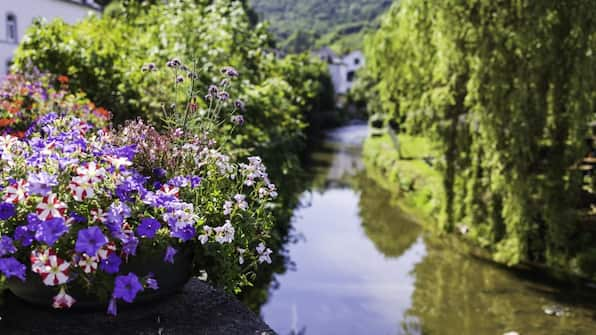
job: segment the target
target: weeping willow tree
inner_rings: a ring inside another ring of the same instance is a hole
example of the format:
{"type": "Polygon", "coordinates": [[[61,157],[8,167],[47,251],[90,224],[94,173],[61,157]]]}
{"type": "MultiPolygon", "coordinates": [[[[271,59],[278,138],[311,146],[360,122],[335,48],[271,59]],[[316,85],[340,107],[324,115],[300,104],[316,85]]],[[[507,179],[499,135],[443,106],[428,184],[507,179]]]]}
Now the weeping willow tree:
{"type": "Polygon", "coordinates": [[[379,30],[366,41],[368,68],[376,77],[380,101],[384,112],[403,123],[409,133],[431,138],[444,153],[439,165],[443,176],[446,199],[439,228],[449,231],[461,223],[470,228],[469,237],[492,252],[496,260],[512,264],[527,260],[559,267],[595,245],[596,238],[588,233],[582,223],[579,209],[582,175],[574,166],[586,153],[585,138],[588,134],[587,123],[595,117],[596,62],[593,54],[596,50],[596,5],[593,0],[401,0],[387,12],[379,30]]]}

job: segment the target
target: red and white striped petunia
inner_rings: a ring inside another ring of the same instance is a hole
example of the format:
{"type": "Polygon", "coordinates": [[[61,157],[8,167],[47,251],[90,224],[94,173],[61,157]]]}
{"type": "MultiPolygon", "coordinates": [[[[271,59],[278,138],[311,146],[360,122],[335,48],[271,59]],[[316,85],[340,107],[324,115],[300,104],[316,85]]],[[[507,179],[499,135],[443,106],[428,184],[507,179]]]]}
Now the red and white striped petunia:
{"type": "Polygon", "coordinates": [[[94,256],[89,256],[85,254],[84,255],[83,254],[77,264],[83,271],[83,272],[88,274],[96,271],[98,267],[98,257],[94,256]]]}
{"type": "Polygon", "coordinates": [[[67,209],[67,205],[59,200],[56,194],[51,193],[43,198],[41,202],[37,205],[36,210],[38,217],[43,221],[54,218],[63,218],[66,210],[67,209]]]}
{"type": "Polygon", "coordinates": [[[95,183],[99,182],[104,179],[106,175],[106,171],[104,168],[100,167],[94,162],[88,162],[78,167],[76,171],[80,177],[86,177],[91,183],[95,183]]]}
{"type": "Polygon", "coordinates": [[[69,276],[70,263],[65,261],[57,256],[55,255],[50,255],[48,261],[48,263],[40,274],[41,277],[44,284],[48,286],[55,286],[64,284],[68,282],[69,276]]]}
{"type": "Polygon", "coordinates": [[[164,184],[160,189],[161,192],[166,195],[177,197],[179,196],[179,188],[177,187],[166,184],[164,184]]]}
{"type": "Polygon", "coordinates": [[[102,223],[104,223],[107,219],[106,220],[107,214],[100,208],[98,209],[89,211],[92,217],[91,219],[91,223],[97,222],[102,223]]]}
{"type": "Polygon", "coordinates": [[[105,245],[100,249],[98,251],[96,255],[96,257],[100,259],[100,260],[104,260],[108,258],[110,254],[111,254],[116,251],[116,245],[113,243],[115,242],[109,242],[109,243],[105,245]]]}
{"type": "Polygon", "coordinates": [[[86,176],[77,176],[79,177],[74,177],[69,185],[70,190],[72,195],[75,200],[81,202],[88,198],[93,198],[95,194],[92,183],[86,176]]]}
{"type": "Polygon", "coordinates": [[[32,272],[40,274],[44,271],[46,267],[49,263],[49,256],[56,256],[55,252],[51,249],[45,249],[43,250],[33,250],[30,256],[31,268],[32,272]]]}
{"type": "Polygon", "coordinates": [[[5,193],[3,198],[5,202],[9,202],[15,204],[25,201],[29,196],[28,192],[28,188],[29,184],[25,179],[22,179],[12,184],[5,189],[5,193]]]}
{"type": "Polygon", "coordinates": [[[76,301],[73,297],[67,294],[66,293],[64,287],[62,287],[57,295],[53,297],[53,302],[52,307],[58,309],[66,308],[70,308],[76,301]]]}
{"type": "Polygon", "coordinates": [[[0,148],[4,150],[4,151],[9,150],[10,150],[11,147],[19,141],[17,137],[16,136],[8,135],[2,135],[4,136],[0,136],[0,148]]]}

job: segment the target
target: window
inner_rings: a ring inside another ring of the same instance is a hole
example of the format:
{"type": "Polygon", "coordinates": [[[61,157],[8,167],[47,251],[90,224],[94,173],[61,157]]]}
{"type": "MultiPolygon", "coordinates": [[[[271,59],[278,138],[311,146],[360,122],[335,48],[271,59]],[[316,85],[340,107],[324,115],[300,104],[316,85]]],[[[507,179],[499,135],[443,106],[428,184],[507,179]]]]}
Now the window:
{"type": "Polygon", "coordinates": [[[360,59],[359,58],[355,58],[354,61],[354,65],[359,65],[360,63],[360,59]]]}
{"type": "Polygon", "coordinates": [[[18,37],[17,36],[17,20],[15,15],[13,14],[7,14],[6,19],[6,24],[7,40],[10,42],[17,42],[18,37]]]}
{"type": "Polygon", "coordinates": [[[12,65],[13,64],[12,59],[9,58],[6,62],[6,74],[9,74],[10,70],[10,68],[12,65]]]}
{"type": "Polygon", "coordinates": [[[352,82],[353,81],[355,76],[355,72],[353,71],[349,71],[347,74],[347,80],[348,82],[352,82]]]}

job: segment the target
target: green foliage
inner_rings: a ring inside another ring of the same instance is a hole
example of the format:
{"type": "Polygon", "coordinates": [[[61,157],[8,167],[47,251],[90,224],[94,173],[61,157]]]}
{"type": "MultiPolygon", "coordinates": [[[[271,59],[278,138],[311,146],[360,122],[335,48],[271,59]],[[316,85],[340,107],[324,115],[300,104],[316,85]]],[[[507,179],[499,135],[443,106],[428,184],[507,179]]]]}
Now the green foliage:
{"type": "MultiPolygon", "coordinates": [[[[42,70],[69,76],[72,90],[83,89],[91,99],[111,110],[117,123],[139,116],[150,121],[158,122],[162,120],[165,102],[177,101],[182,107],[185,99],[164,88],[173,85],[172,75],[142,72],[141,67],[153,61],[159,69],[173,56],[183,60],[198,74],[195,85],[203,93],[197,94],[200,107],[205,109],[206,103],[201,100],[209,84],[220,77],[220,68],[232,65],[240,74],[240,81],[229,90],[230,95],[245,101],[244,117],[246,122],[224,145],[235,147],[234,156],[260,155],[270,168],[268,172],[272,182],[280,185],[280,195],[275,214],[278,224],[267,246],[279,249],[287,235],[287,227],[292,210],[296,204],[298,191],[303,187],[298,178],[300,170],[299,154],[305,147],[305,130],[307,123],[317,112],[333,106],[332,91],[325,83],[330,81],[323,64],[304,56],[288,57],[280,61],[269,51],[272,40],[264,25],[254,25],[254,20],[243,1],[225,0],[203,1],[180,0],[161,4],[146,5],[131,1],[113,2],[101,18],[88,18],[72,26],[58,20],[48,23],[36,22],[27,34],[15,55],[15,67],[22,68],[31,61],[42,70]]],[[[222,141],[233,125],[228,124],[219,132],[211,135],[222,141]]]]}
{"type": "Polygon", "coordinates": [[[567,267],[565,262],[594,241],[576,243],[583,232],[578,219],[581,173],[571,167],[585,155],[584,139],[587,135],[587,123],[594,115],[596,84],[596,65],[593,53],[596,46],[596,24],[592,17],[596,3],[584,0],[562,1],[552,0],[536,2],[520,0],[510,1],[466,0],[429,1],[407,0],[394,5],[383,19],[380,30],[366,41],[367,63],[375,78],[383,110],[392,117],[402,122],[408,132],[425,136],[438,143],[443,156],[438,165],[443,177],[446,200],[443,207],[442,227],[450,231],[458,224],[465,224],[476,241],[490,249],[497,260],[511,264],[523,261],[541,262],[553,266],[567,267]]]}
{"type": "Polygon", "coordinates": [[[297,1],[293,0],[250,0],[252,5],[259,16],[271,23],[271,30],[280,41],[280,46],[288,52],[301,52],[316,47],[330,45],[339,52],[344,52],[349,50],[360,49],[364,31],[375,29],[377,25],[377,18],[391,5],[391,0],[340,0],[336,1],[306,0],[297,1]]]}

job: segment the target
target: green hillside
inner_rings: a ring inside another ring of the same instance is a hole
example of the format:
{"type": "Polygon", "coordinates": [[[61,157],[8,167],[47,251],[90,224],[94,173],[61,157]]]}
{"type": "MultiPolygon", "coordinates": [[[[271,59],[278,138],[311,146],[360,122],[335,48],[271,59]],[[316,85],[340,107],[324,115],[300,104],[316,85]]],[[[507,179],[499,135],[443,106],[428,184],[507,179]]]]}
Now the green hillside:
{"type": "Polygon", "coordinates": [[[323,0],[249,0],[261,20],[266,20],[270,22],[270,29],[277,37],[279,41],[279,47],[289,52],[299,52],[329,44],[335,50],[340,52],[361,48],[364,32],[377,26],[379,16],[391,5],[392,0],[337,0],[333,1],[323,0]]]}

